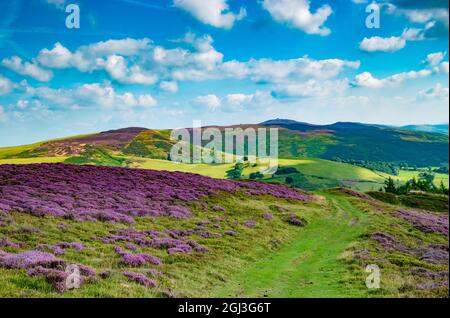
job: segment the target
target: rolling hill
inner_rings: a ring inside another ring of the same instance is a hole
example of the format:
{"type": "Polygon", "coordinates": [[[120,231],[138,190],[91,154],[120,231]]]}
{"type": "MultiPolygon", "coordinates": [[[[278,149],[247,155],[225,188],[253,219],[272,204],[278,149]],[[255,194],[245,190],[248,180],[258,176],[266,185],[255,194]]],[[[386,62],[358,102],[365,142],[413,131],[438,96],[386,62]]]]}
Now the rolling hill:
{"type": "MultiPolygon", "coordinates": [[[[256,125],[241,125],[229,127],[244,129],[248,128],[279,127],[279,146],[280,166],[296,168],[296,173],[267,176],[262,181],[285,183],[287,179],[292,186],[308,190],[321,189],[342,186],[361,191],[378,190],[389,175],[401,182],[418,175],[420,171],[398,171],[398,167],[407,166],[448,166],[448,137],[444,135],[355,123],[337,123],[330,125],[314,125],[291,120],[275,119],[256,125]]],[[[180,164],[168,161],[170,149],[175,143],[170,137],[171,130],[157,130],[135,127],[121,129],[48,141],[24,146],[0,148],[0,164],[64,163],[75,164],[87,164],[191,172],[218,178],[227,178],[227,172],[234,168],[232,164],[180,164]]],[[[241,177],[247,179],[260,168],[245,165],[241,177]]],[[[436,173],[436,180],[448,186],[448,175],[436,173]]],[[[216,126],[222,131],[228,128],[216,126]]]]}
{"type": "MultiPolygon", "coordinates": [[[[315,125],[288,120],[274,120],[255,125],[229,126],[242,128],[279,127],[279,156],[284,159],[317,158],[332,160],[357,160],[373,162],[383,162],[427,167],[434,166],[448,165],[449,139],[446,135],[355,123],[337,123],[330,125],[315,125]]],[[[127,128],[84,136],[51,141],[25,146],[0,149],[0,159],[28,158],[37,157],[82,157],[84,161],[89,161],[90,156],[98,157],[124,155],[164,160],[168,158],[170,149],[175,142],[170,139],[170,130],[154,130],[142,128],[127,128]],[[102,154],[98,154],[94,149],[101,149],[102,154]]],[[[223,130],[227,127],[217,127],[223,130]]]]}

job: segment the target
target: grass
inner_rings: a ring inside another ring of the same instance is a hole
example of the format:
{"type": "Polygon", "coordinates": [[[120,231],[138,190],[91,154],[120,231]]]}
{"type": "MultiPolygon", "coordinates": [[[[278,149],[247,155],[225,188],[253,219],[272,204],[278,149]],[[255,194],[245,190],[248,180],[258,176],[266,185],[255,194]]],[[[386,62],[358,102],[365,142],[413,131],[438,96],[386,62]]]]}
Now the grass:
{"type": "MultiPolygon", "coordinates": [[[[271,197],[248,198],[235,195],[223,194],[209,199],[204,202],[210,206],[219,204],[226,209],[225,213],[203,211],[202,205],[196,203],[192,207],[195,217],[188,220],[175,220],[171,218],[139,218],[133,228],[140,230],[152,229],[161,231],[171,228],[194,228],[199,220],[211,220],[216,216],[222,218],[219,230],[211,227],[210,231],[221,232],[228,230],[238,231],[239,235],[235,237],[224,236],[219,238],[207,239],[194,236],[195,240],[211,251],[207,253],[197,253],[186,255],[169,255],[164,251],[141,247],[138,252],[146,252],[159,257],[163,260],[163,266],[153,267],[165,273],[164,277],[157,278],[158,285],[157,289],[148,289],[128,281],[121,273],[127,270],[142,271],[146,268],[132,269],[125,267],[119,263],[119,258],[112,249],[113,244],[106,244],[93,240],[92,237],[107,235],[110,230],[130,227],[122,224],[111,224],[99,222],[85,222],[81,223],[49,217],[36,217],[21,213],[11,213],[11,224],[5,227],[0,227],[0,237],[6,236],[16,242],[24,242],[23,250],[30,250],[39,243],[52,244],[63,241],[68,242],[83,242],[88,249],[81,251],[68,251],[61,257],[71,263],[81,263],[93,267],[99,272],[106,270],[112,271],[112,276],[107,280],[98,279],[93,283],[83,285],[80,289],[60,294],[54,292],[49,284],[40,278],[29,278],[23,270],[10,270],[0,269],[0,297],[161,297],[164,290],[171,289],[178,297],[193,297],[208,296],[213,287],[223,283],[228,276],[236,274],[241,267],[269,254],[274,249],[293,238],[300,229],[285,222],[282,211],[276,215],[272,221],[266,221],[261,216],[270,204],[276,204],[286,210],[308,216],[319,212],[320,205],[316,203],[298,204],[284,200],[275,200],[271,197]],[[257,226],[251,229],[244,226],[244,222],[251,219],[257,221],[257,226]],[[62,222],[68,227],[64,231],[57,227],[62,222]]],[[[5,251],[16,252],[11,249],[5,251]]]]}
{"type": "Polygon", "coordinates": [[[362,297],[367,295],[367,291],[362,280],[354,284],[345,284],[345,278],[351,278],[355,276],[352,270],[346,267],[340,259],[340,255],[364,232],[367,221],[363,212],[351,205],[341,196],[327,194],[325,195],[329,204],[328,210],[332,212],[319,217],[300,231],[293,241],[274,253],[245,268],[225,285],[216,291],[215,296],[222,297],[287,297],[291,298],[320,297],[362,297]]]}
{"type": "MultiPolygon", "coordinates": [[[[393,205],[353,197],[336,190],[318,192],[316,202],[302,203],[267,197],[248,197],[241,194],[234,195],[223,193],[190,205],[195,217],[187,220],[176,220],[169,218],[137,218],[137,223],[131,227],[140,230],[154,229],[160,231],[171,228],[193,228],[200,220],[212,220],[209,230],[221,233],[228,230],[236,231],[240,235],[232,237],[203,238],[193,235],[193,239],[210,250],[206,253],[197,253],[182,255],[168,255],[165,251],[142,247],[137,251],[151,254],[162,258],[163,264],[155,268],[163,272],[164,276],[156,278],[158,288],[149,289],[127,280],[121,273],[131,269],[119,264],[119,258],[112,249],[113,244],[104,244],[91,238],[95,236],[106,236],[110,230],[130,227],[126,225],[97,222],[77,222],[49,217],[37,217],[22,213],[10,213],[10,225],[0,228],[0,237],[6,236],[16,242],[24,242],[20,250],[30,250],[39,243],[54,244],[62,241],[84,243],[87,249],[82,251],[67,250],[62,258],[71,263],[82,263],[95,268],[98,272],[109,270],[113,274],[107,279],[97,278],[94,282],[86,284],[79,289],[58,295],[44,279],[28,277],[24,270],[10,270],[0,269],[0,297],[164,297],[163,292],[169,290],[179,297],[408,297],[415,296],[425,297],[448,296],[448,290],[418,291],[413,287],[420,281],[408,272],[412,267],[419,266],[435,271],[448,270],[448,266],[426,263],[411,255],[400,254],[382,249],[366,235],[371,232],[380,231],[396,235],[406,246],[417,246],[427,244],[448,244],[448,237],[436,234],[426,234],[416,229],[409,223],[393,217],[391,213],[398,208],[393,205]],[[364,284],[367,275],[364,271],[366,264],[378,264],[382,270],[382,289],[369,291],[364,284]],[[287,213],[294,213],[308,221],[305,227],[292,226],[285,222],[287,213]],[[370,249],[369,258],[357,258],[353,250],[370,249]],[[212,212],[203,206],[211,207],[220,204],[227,212],[212,212]],[[246,220],[257,220],[256,228],[248,228],[243,225],[246,220]],[[269,211],[275,216],[270,222],[263,219],[261,214],[269,211]],[[59,226],[62,222],[67,228],[62,231],[59,226]]],[[[141,272],[150,267],[130,270],[141,272]]],[[[17,252],[11,248],[4,248],[9,252],[17,252]]]]}
{"type": "Polygon", "coordinates": [[[128,166],[135,168],[147,169],[185,172],[194,173],[215,178],[226,178],[226,172],[234,166],[233,164],[188,164],[172,162],[173,161],[133,157],[128,162],[128,166]]]}
{"type": "MultiPolygon", "coordinates": [[[[399,174],[399,176],[393,176],[394,180],[396,180],[400,182],[405,182],[412,179],[412,178],[416,178],[417,179],[419,175],[422,171],[415,171],[401,170],[399,174]]],[[[434,182],[436,186],[437,186],[441,185],[441,180],[447,188],[449,185],[449,175],[440,173],[434,173],[435,177],[434,182]]]]}
{"type": "Polygon", "coordinates": [[[68,158],[66,157],[36,157],[32,158],[25,158],[5,159],[0,159],[0,165],[5,164],[28,164],[49,163],[59,163],[63,162],[68,158]]]}

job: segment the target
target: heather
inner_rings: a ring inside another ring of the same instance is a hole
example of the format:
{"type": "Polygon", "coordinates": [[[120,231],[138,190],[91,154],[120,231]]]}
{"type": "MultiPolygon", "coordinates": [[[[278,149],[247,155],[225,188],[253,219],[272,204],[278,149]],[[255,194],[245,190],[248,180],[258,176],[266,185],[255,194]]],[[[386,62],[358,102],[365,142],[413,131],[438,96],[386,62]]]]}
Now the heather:
{"type": "Polygon", "coordinates": [[[415,212],[404,210],[400,210],[395,213],[396,216],[405,220],[410,223],[414,226],[422,231],[429,233],[438,233],[449,236],[449,218],[448,214],[429,212],[421,211],[423,212],[415,212]]]}
{"type": "MultiPolygon", "coordinates": [[[[103,222],[102,218],[83,219],[18,210],[8,210],[3,214],[6,221],[0,228],[0,260],[0,296],[5,297],[277,297],[384,297],[388,296],[409,297],[433,297],[448,294],[448,287],[444,283],[448,278],[448,236],[437,231],[427,231],[396,215],[399,210],[429,216],[428,212],[403,209],[337,191],[325,191],[316,193],[317,200],[307,193],[305,201],[274,197],[266,193],[250,194],[245,182],[234,189],[224,190],[197,185],[196,176],[190,175],[189,186],[185,184],[184,196],[199,192],[203,194],[189,201],[173,197],[165,198],[149,193],[149,206],[155,203],[151,198],[175,208],[173,213],[183,215],[179,217],[162,214],[122,214],[131,218],[130,222],[103,222]],[[367,264],[378,264],[383,272],[383,288],[378,291],[368,291],[364,284],[366,274],[364,269],[367,264]],[[65,266],[76,263],[83,274],[80,289],[67,289],[65,266]]],[[[116,206],[134,190],[133,186],[107,197],[107,191],[96,187],[90,180],[80,180],[77,190],[65,189],[76,200],[85,201],[77,191],[84,187],[105,193],[95,203],[102,206],[114,201],[116,206]]],[[[159,190],[173,184],[158,173],[159,190]]],[[[95,179],[104,172],[103,167],[88,167],[96,172],[91,178],[95,179]]],[[[134,184],[126,169],[113,168],[112,172],[124,171],[127,182],[134,184]]],[[[150,186],[156,176],[147,179],[148,185],[135,185],[139,188],[150,186]]],[[[115,189],[119,184],[102,183],[103,187],[115,189]]],[[[168,173],[181,181],[184,174],[168,173]]],[[[61,180],[51,179],[63,189],[61,180]]],[[[2,183],[2,190],[11,184],[2,183]]]]}
{"type": "MultiPolygon", "coordinates": [[[[39,216],[55,216],[78,221],[95,221],[133,223],[135,217],[146,216],[158,217],[165,216],[177,219],[191,218],[190,203],[224,191],[231,193],[243,193],[247,196],[269,195],[273,197],[301,201],[311,201],[311,196],[303,192],[280,185],[251,182],[237,182],[213,179],[192,174],[107,167],[80,166],[57,164],[42,164],[38,165],[0,165],[0,206],[2,211],[17,211],[39,216]]],[[[224,208],[216,205],[211,210],[225,212],[224,208]]]]}
{"type": "Polygon", "coordinates": [[[439,213],[416,209],[400,208],[395,205],[388,205],[374,200],[352,200],[352,202],[370,213],[371,221],[368,234],[364,235],[358,244],[351,248],[354,260],[363,267],[369,264],[376,264],[380,266],[382,272],[384,284],[384,293],[401,297],[448,297],[449,253],[448,230],[448,213],[439,213]]]}

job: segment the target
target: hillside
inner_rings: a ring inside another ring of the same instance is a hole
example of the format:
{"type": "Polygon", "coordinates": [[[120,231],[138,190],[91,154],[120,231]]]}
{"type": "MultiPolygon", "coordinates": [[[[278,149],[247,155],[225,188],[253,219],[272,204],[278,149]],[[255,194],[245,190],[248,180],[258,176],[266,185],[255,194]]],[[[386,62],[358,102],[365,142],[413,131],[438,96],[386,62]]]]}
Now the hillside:
{"type": "Polygon", "coordinates": [[[400,129],[405,130],[421,131],[424,132],[437,133],[449,135],[449,125],[447,124],[442,124],[440,125],[409,125],[400,127],[400,129]]]}
{"type": "Polygon", "coordinates": [[[448,163],[449,139],[444,135],[383,127],[356,123],[337,123],[330,125],[313,125],[302,123],[265,123],[269,127],[279,127],[284,129],[280,132],[279,153],[283,158],[314,157],[331,160],[338,158],[346,160],[350,159],[377,162],[404,163],[415,166],[437,166],[448,163]]]}
{"type": "Polygon", "coordinates": [[[44,164],[40,165],[0,165],[0,297],[311,297],[448,297],[448,215],[390,205],[353,191],[338,189],[311,194],[282,186],[263,183],[220,180],[189,174],[106,167],[44,164]],[[382,284],[380,289],[368,289],[365,285],[366,265],[375,264],[381,268],[382,284]],[[80,288],[71,290],[64,283],[70,274],[65,272],[67,264],[77,264],[82,278],[80,288]]]}
{"type": "MultiPolygon", "coordinates": [[[[316,158],[346,161],[355,160],[379,163],[391,163],[401,165],[432,167],[444,165],[448,165],[449,139],[446,135],[355,123],[337,123],[330,125],[315,125],[288,120],[273,120],[257,125],[249,125],[229,126],[235,128],[279,127],[279,154],[282,159],[316,158]]],[[[134,156],[155,159],[168,159],[171,147],[175,142],[170,139],[170,130],[155,130],[140,128],[126,128],[113,131],[109,131],[90,135],[45,142],[27,146],[0,148],[0,159],[10,159],[44,157],[74,157],[70,162],[90,163],[97,163],[103,159],[114,165],[122,165],[113,158],[119,156],[134,156]]],[[[216,127],[222,130],[228,127],[216,127]]]]}
{"type": "MultiPolygon", "coordinates": [[[[312,190],[339,187],[347,187],[359,191],[376,191],[382,187],[386,178],[391,177],[402,184],[425,170],[413,168],[417,166],[432,167],[448,167],[448,137],[444,135],[395,129],[389,127],[354,123],[340,123],[322,126],[281,119],[266,121],[259,125],[241,125],[229,127],[242,129],[268,127],[279,127],[279,145],[280,167],[296,169],[293,173],[281,173],[271,176],[265,176],[262,181],[288,184],[301,189],[312,190]],[[405,165],[407,170],[401,170],[405,165]]],[[[170,130],[157,130],[134,127],[43,142],[17,147],[0,148],[0,164],[66,163],[71,164],[85,164],[189,172],[217,178],[229,178],[228,172],[235,167],[230,164],[178,164],[168,160],[170,150],[176,141],[170,140],[170,130]]],[[[260,167],[245,165],[241,177],[248,180],[252,173],[259,171],[260,167]]],[[[448,187],[448,174],[435,173],[435,182],[438,187],[441,181],[448,187]]],[[[224,132],[226,127],[215,126],[224,132]]]]}

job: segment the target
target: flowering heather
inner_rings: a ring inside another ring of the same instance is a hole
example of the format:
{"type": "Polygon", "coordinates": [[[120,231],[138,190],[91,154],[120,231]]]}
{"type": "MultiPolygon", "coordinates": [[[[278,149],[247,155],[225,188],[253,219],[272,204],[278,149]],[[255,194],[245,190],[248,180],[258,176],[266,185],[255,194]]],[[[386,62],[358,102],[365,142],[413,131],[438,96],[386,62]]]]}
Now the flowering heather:
{"type": "Polygon", "coordinates": [[[449,236],[449,218],[448,214],[437,213],[431,212],[424,212],[418,213],[405,210],[400,210],[395,213],[396,216],[405,220],[410,223],[415,227],[424,232],[429,233],[437,233],[449,236]]]}
{"type": "Polygon", "coordinates": [[[268,220],[272,220],[273,218],[273,214],[271,213],[264,213],[262,216],[263,219],[268,220]]]}
{"type": "Polygon", "coordinates": [[[214,179],[188,173],[144,170],[110,167],[69,165],[59,164],[38,164],[34,165],[0,165],[0,210],[5,211],[13,210],[40,216],[57,216],[80,221],[96,221],[133,223],[134,217],[143,216],[166,216],[176,218],[187,218],[191,216],[191,212],[185,205],[191,202],[223,191],[228,192],[243,192],[249,195],[268,195],[279,198],[303,201],[312,201],[312,196],[300,191],[282,185],[253,182],[235,181],[214,179]]]}
{"type": "Polygon", "coordinates": [[[14,269],[25,269],[37,266],[47,266],[53,264],[58,261],[55,255],[49,253],[37,251],[28,251],[23,253],[13,254],[8,254],[0,257],[0,266],[7,268],[14,269]]]}
{"type": "Polygon", "coordinates": [[[72,243],[71,243],[62,242],[55,245],[43,244],[39,244],[36,248],[37,250],[44,251],[49,251],[53,254],[56,255],[60,255],[64,254],[65,250],[68,249],[80,250],[84,249],[84,245],[81,243],[76,242],[72,243]]]}
{"type": "Polygon", "coordinates": [[[4,239],[0,239],[0,247],[5,248],[3,247],[18,248],[20,247],[20,244],[13,242],[7,238],[2,238],[4,239]]]}
{"type": "Polygon", "coordinates": [[[257,222],[253,220],[248,220],[244,222],[244,225],[249,228],[254,228],[257,224],[257,222]]]}
{"type": "Polygon", "coordinates": [[[124,272],[123,275],[129,279],[131,281],[133,281],[146,287],[156,287],[156,283],[152,280],[144,275],[140,273],[130,272],[124,272]]]}
{"type": "Polygon", "coordinates": [[[161,260],[157,257],[151,255],[145,254],[133,254],[127,251],[122,250],[119,246],[114,246],[114,249],[116,253],[122,257],[121,262],[123,264],[128,266],[137,267],[147,264],[159,265],[161,264],[161,260]]]}
{"type": "Polygon", "coordinates": [[[380,232],[370,233],[370,237],[377,242],[384,248],[387,250],[396,251],[413,255],[422,260],[431,263],[439,264],[443,264],[448,263],[449,257],[449,246],[441,244],[435,244],[424,246],[415,247],[413,248],[407,247],[400,243],[397,238],[391,235],[384,233],[380,232]]]}
{"type": "Polygon", "coordinates": [[[50,268],[47,268],[40,266],[33,268],[29,269],[27,273],[29,277],[45,277],[49,283],[51,283],[58,292],[63,293],[67,288],[66,281],[70,274],[62,270],[50,268]]]}

